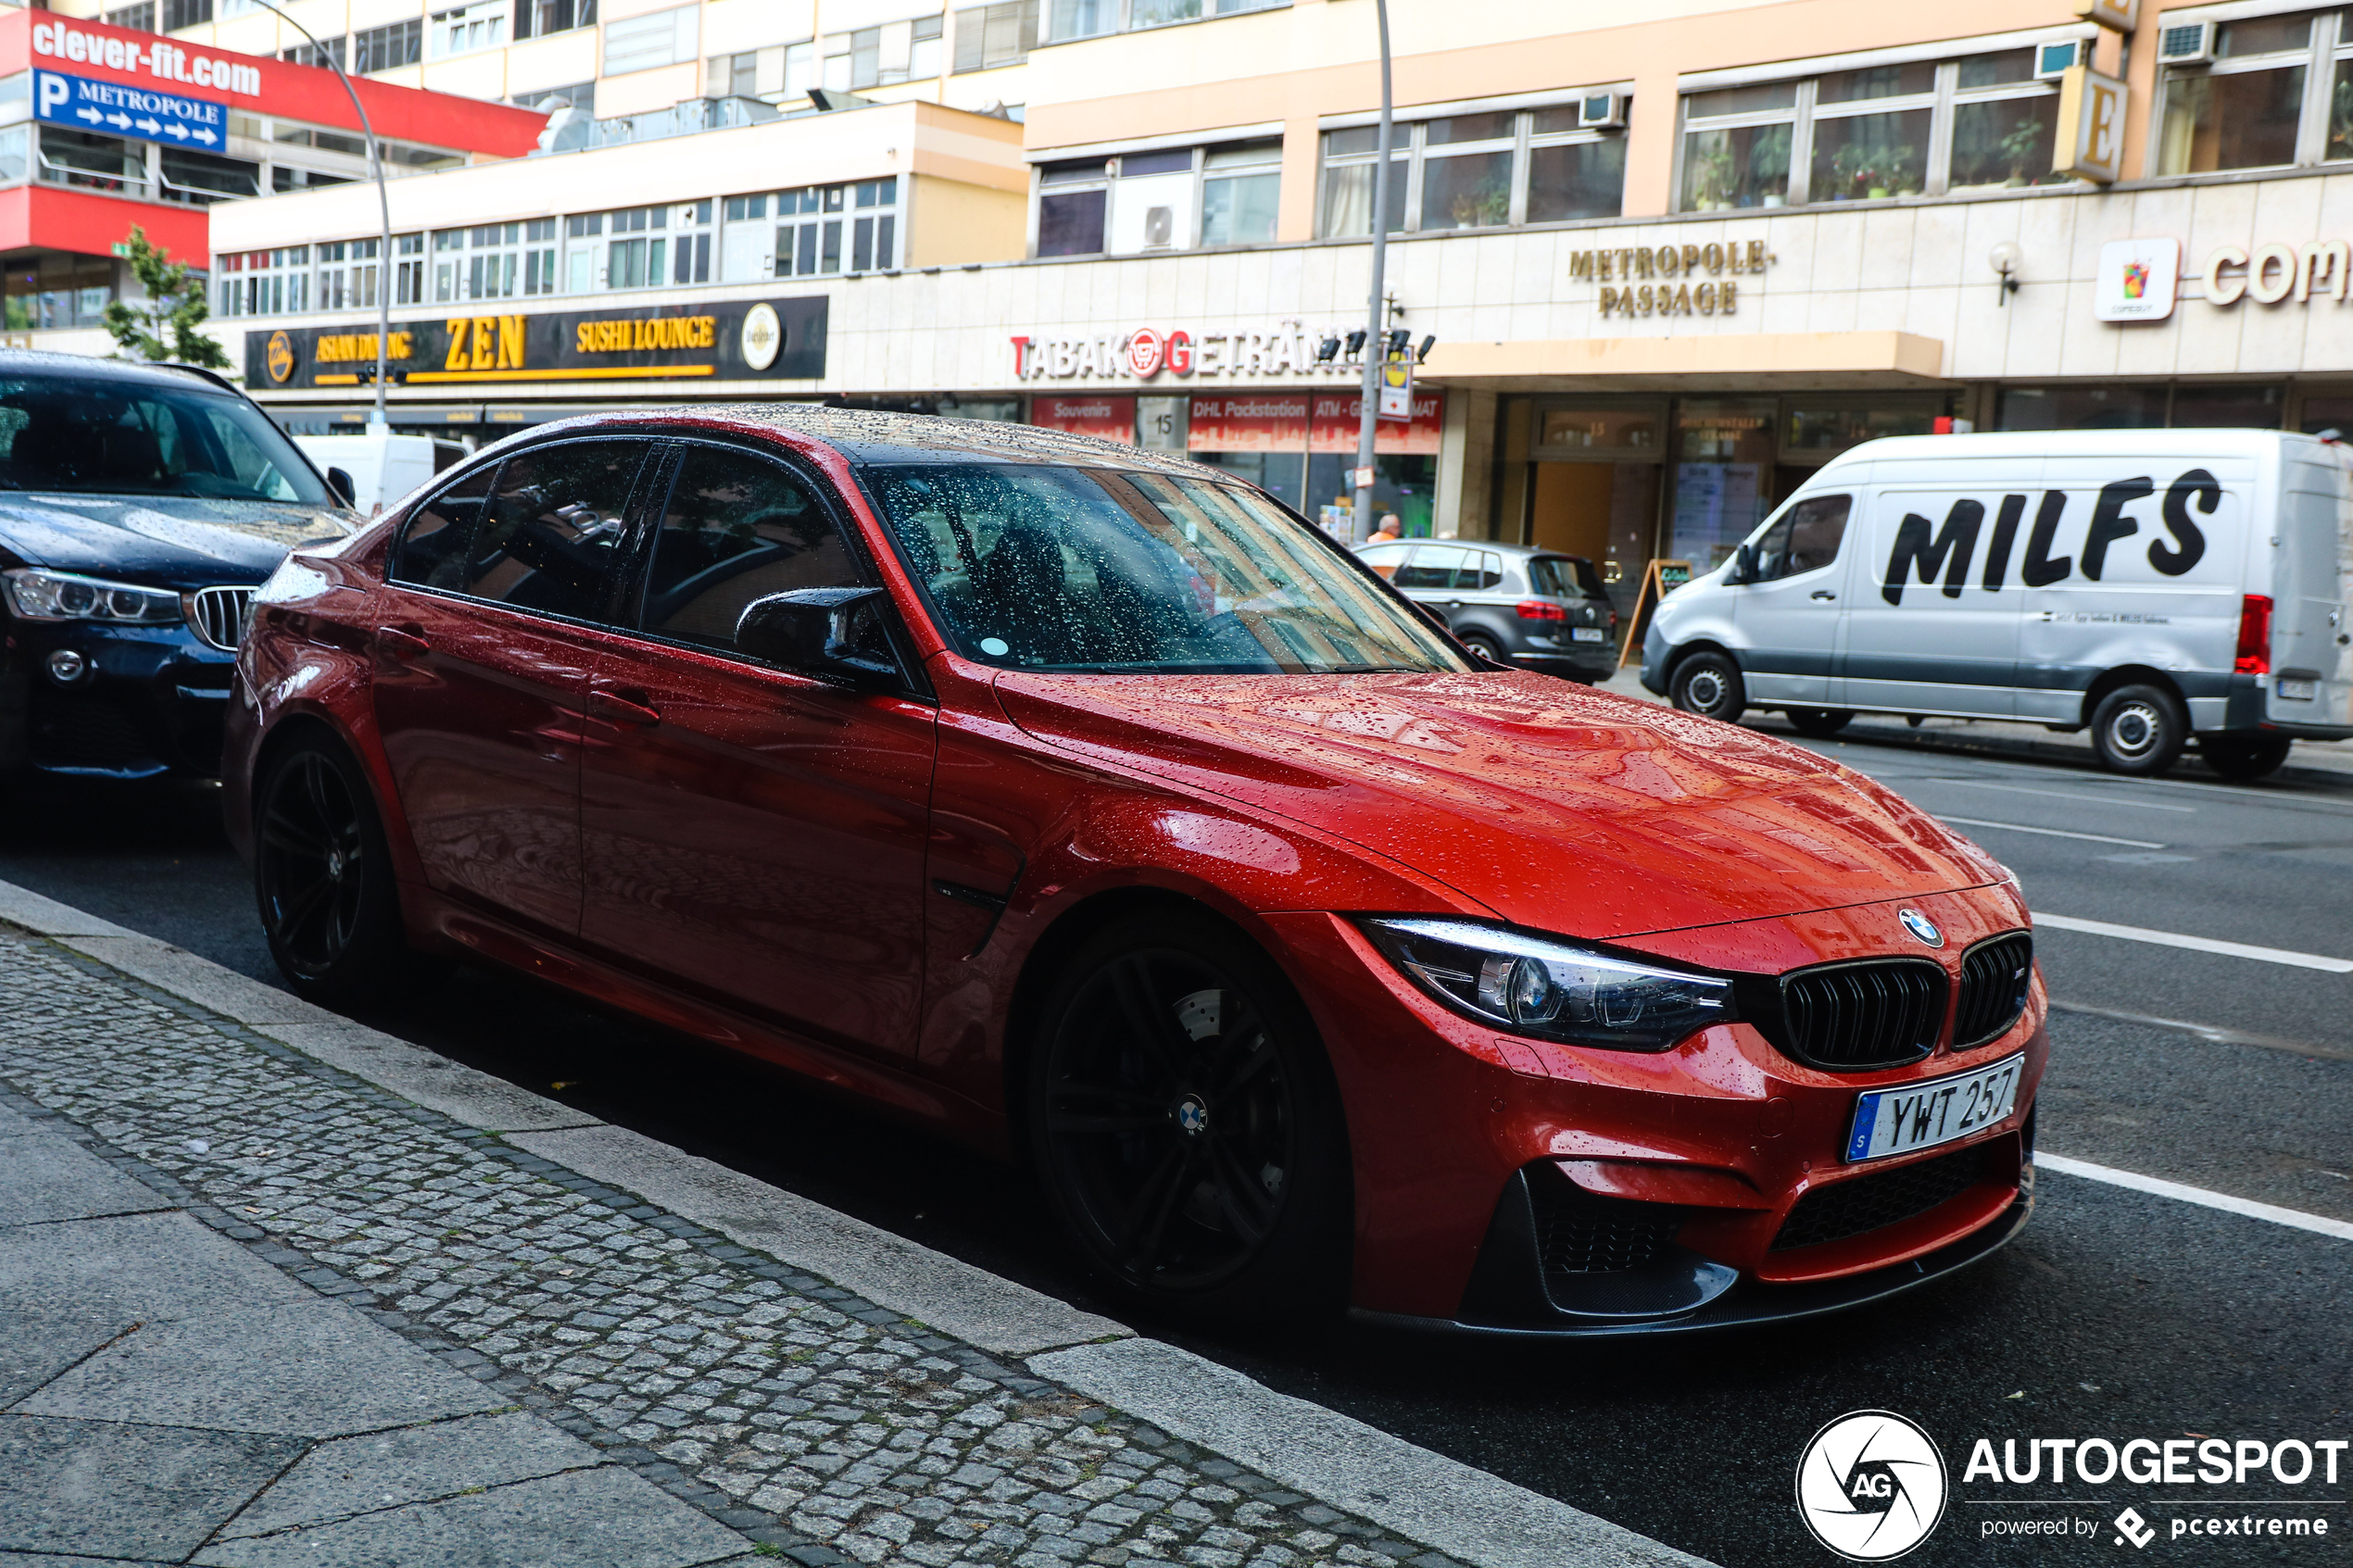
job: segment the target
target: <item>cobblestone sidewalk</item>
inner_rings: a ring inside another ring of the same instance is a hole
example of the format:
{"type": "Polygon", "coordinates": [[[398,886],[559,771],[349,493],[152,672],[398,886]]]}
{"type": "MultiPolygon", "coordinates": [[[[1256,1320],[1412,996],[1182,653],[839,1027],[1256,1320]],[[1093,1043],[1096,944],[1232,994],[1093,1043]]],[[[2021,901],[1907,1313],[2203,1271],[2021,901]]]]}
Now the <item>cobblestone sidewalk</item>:
{"type": "MultiPolygon", "coordinates": [[[[1152,1564],[1453,1568],[1453,1561],[1191,1447],[1163,1432],[481,1132],[416,1106],[39,937],[0,924],[0,1099],[73,1128],[92,1152],[310,1290],[339,1300],[487,1386],[493,1404],[534,1411],[766,1553],[811,1564],[1152,1564]]],[[[283,1558],[201,1550],[178,1562],[308,1561],[301,1543],[336,1528],[315,1509],[283,1532],[283,1558]]],[[[0,1426],[24,1420],[25,1390],[0,1387],[0,1426]]],[[[21,1543],[0,1492],[0,1550],[21,1543]]]]}

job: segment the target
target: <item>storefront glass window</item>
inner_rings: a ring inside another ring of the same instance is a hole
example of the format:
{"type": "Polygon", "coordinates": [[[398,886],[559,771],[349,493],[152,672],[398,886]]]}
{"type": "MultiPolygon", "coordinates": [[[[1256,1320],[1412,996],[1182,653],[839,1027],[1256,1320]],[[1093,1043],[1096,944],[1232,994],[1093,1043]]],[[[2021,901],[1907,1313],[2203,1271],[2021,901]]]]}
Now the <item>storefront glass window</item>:
{"type": "Polygon", "coordinates": [[[2278,430],[2284,425],[2285,409],[2284,389],[2278,385],[2223,384],[2200,386],[2183,385],[2175,388],[2170,423],[2176,428],[2206,428],[2278,430]]]}
{"type": "Polygon", "coordinates": [[[1770,502],[1768,491],[1774,455],[1774,403],[1727,399],[1685,399],[1677,407],[1668,558],[1689,560],[1696,572],[1708,571],[1727,558],[1763,518],[1770,502]]]}
{"type": "Polygon", "coordinates": [[[5,307],[0,308],[0,320],[8,330],[60,329],[101,325],[106,306],[114,298],[113,263],[106,258],[53,254],[19,257],[5,272],[5,307]]]}
{"type": "Polygon", "coordinates": [[[2317,434],[2334,432],[2339,439],[2353,438],[2353,395],[2339,394],[2327,395],[2307,395],[2303,400],[2297,427],[2305,433],[2317,434]]]}
{"type": "Polygon", "coordinates": [[[1889,407],[1883,403],[1869,406],[1820,407],[1793,404],[1788,408],[1784,426],[1782,455],[1790,459],[1826,458],[1864,442],[1888,436],[1930,433],[1939,411],[1926,403],[1913,408],[1889,407]]]}
{"type": "Polygon", "coordinates": [[[2080,385],[2046,387],[2007,387],[2002,390],[1996,428],[2005,431],[2032,431],[2161,428],[2166,422],[2167,389],[2162,386],[2080,385]]]}

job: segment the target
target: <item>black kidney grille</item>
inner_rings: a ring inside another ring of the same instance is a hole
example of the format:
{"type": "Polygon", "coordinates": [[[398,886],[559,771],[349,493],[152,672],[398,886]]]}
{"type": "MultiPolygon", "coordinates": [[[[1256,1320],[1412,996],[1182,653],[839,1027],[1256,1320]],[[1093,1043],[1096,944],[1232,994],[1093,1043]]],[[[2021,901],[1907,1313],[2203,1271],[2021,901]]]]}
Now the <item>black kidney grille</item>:
{"type": "Polygon", "coordinates": [[[1900,1223],[1937,1208],[1975,1185],[1985,1170],[1985,1149],[1976,1147],[1931,1160],[1810,1189],[1794,1206],[1770,1248],[1781,1251],[1843,1239],[1900,1223]]]}
{"type": "Polygon", "coordinates": [[[1898,1065],[1919,1060],[1931,1049],[1941,1031],[1945,993],[1944,971],[1931,961],[1894,959],[1837,965],[1788,975],[1781,983],[1781,1000],[1786,1048],[1804,1062],[1831,1071],[1856,1071],[1898,1065]]]}
{"type": "Polygon", "coordinates": [[[2032,964],[2032,935],[2019,931],[1974,944],[1964,955],[1955,1021],[1955,1049],[1964,1049],[1994,1040],[2014,1025],[2025,1009],[2032,964]]]}
{"type": "Polygon", "coordinates": [[[1529,1171],[1529,1188],[1540,1259],[1544,1273],[1583,1274],[1631,1271],[1654,1261],[1672,1246],[1686,1215],[1680,1207],[1590,1194],[1554,1171],[1539,1167],[1529,1171]]]}

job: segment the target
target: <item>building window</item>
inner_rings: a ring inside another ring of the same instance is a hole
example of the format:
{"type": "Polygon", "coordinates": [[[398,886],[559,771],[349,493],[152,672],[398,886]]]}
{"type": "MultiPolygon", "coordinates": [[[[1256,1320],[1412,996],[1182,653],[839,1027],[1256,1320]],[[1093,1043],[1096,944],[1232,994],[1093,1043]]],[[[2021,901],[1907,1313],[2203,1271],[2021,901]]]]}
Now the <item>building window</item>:
{"type": "MultiPolygon", "coordinates": [[[[437,302],[498,299],[556,293],[555,219],[497,223],[435,232],[434,298],[437,302]]],[[[418,236],[402,236],[398,245],[402,255],[422,253],[421,241],[412,251],[409,242],[418,236]]]]}
{"type": "Polygon", "coordinates": [[[159,148],[160,195],[164,200],[203,206],[222,200],[258,196],[260,193],[261,164],[170,146],[159,148]]]}
{"type": "Polygon", "coordinates": [[[604,214],[573,214],[565,220],[566,242],[564,261],[567,293],[585,294],[600,281],[601,255],[604,214]]]}
{"type": "Polygon", "coordinates": [[[2036,79],[2034,47],[1981,53],[1957,59],[1890,63],[1791,81],[1749,84],[1689,94],[1682,100],[1680,210],[1707,211],[2070,183],[2053,171],[2058,99],[2057,82],[2036,79]]]}
{"type": "Polygon", "coordinates": [[[422,233],[412,232],[394,236],[395,304],[403,306],[420,304],[424,301],[424,237],[422,233]]]}
{"type": "Polygon", "coordinates": [[[671,282],[680,285],[708,282],[711,279],[712,232],[716,203],[707,199],[697,203],[681,205],[674,209],[671,282]]]}
{"type": "Polygon", "coordinates": [[[1290,0],[1051,0],[1048,42],[1061,43],[1111,33],[1289,6],[1290,0]]]}
{"type": "Polygon", "coordinates": [[[608,235],[601,287],[613,290],[631,289],[661,284],[665,280],[668,246],[668,233],[655,234],[651,231],[667,231],[670,208],[661,206],[615,210],[602,215],[608,235]]]}
{"type": "Polygon", "coordinates": [[[271,167],[271,190],[275,193],[311,189],[353,182],[354,177],[273,163],[271,167]]]}
{"type": "Polygon", "coordinates": [[[817,72],[813,40],[788,45],[784,52],[785,73],[784,80],[784,92],[787,101],[805,95],[811,88],[823,84],[817,72]]]}
{"type": "Polygon", "coordinates": [[[351,70],[363,74],[418,64],[422,56],[423,24],[420,19],[411,19],[354,33],[351,70]]]}
{"type": "Polygon", "coordinates": [[[910,49],[906,79],[915,81],[935,79],[941,74],[943,39],[945,17],[942,13],[912,19],[910,30],[910,49]]]}
{"type": "Polygon", "coordinates": [[[510,101],[520,107],[537,109],[552,99],[578,109],[584,115],[593,116],[595,101],[595,83],[591,82],[567,86],[550,87],[515,95],[510,101]]]}
{"type": "Polygon", "coordinates": [[[604,24],[604,75],[611,76],[697,59],[698,6],[686,6],[604,24]]]}
{"type": "Polygon", "coordinates": [[[712,96],[752,97],[758,93],[758,52],[750,51],[729,56],[712,56],[708,65],[706,76],[706,94],[712,96]]]}
{"type": "Polygon", "coordinates": [[[2306,13],[2222,22],[2216,27],[2212,64],[2170,70],[2164,80],[2157,173],[2170,175],[2313,163],[2353,158],[2353,31],[2337,12],[2306,13]],[[2317,94],[2326,95],[2308,117],[2306,105],[2317,94]]]}
{"type": "Polygon", "coordinates": [[[306,40],[296,46],[282,51],[282,60],[299,65],[320,68],[345,68],[346,38],[341,34],[319,43],[306,40]]]}
{"type": "Polygon", "coordinates": [[[877,27],[857,31],[849,35],[850,75],[849,85],[853,90],[862,90],[878,85],[881,78],[882,41],[883,29],[877,27]]]}
{"type": "Polygon", "coordinates": [[[477,0],[472,4],[434,12],[431,18],[431,51],[434,58],[445,57],[498,45],[506,41],[507,0],[477,0]]]}
{"type": "Polygon", "coordinates": [[[224,318],[303,312],[309,307],[310,246],[296,246],[220,256],[215,262],[217,310],[224,318]]]}
{"type": "Polygon", "coordinates": [[[1037,255],[1041,257],[1100,254],[1104,248],[1111,161],[1098,158],[1047,164],[1039,169],[1040,194],[1037,255]]]}
{"type": "Polygon", "coordinates": [[[1021,64],[1038,41],[1039,0],[1008,0],[1002,3],[961,9],[954,13],[955,49],[953,69],[957,74],[1021,64]]]}
{"type": "Polygon", "coordinates": [[[45,182],[144,196],[148,193],[145,148],[119,138],[96,135],[45,125],[39,128],[38,154],[39,178],[45,182]]]}
{"type": "Polygon", "coordinates": [[[212,0],[163,0],[162,31],[170,31],[208,23],[213,20],[214,11],[212,0]]]}
{"type": "Polygon", "coordinates": [[[5,308],[0,310],[0,323],[11,330],[61,329],[103,324],[105,307],[114,299],[113,263],[103,257],[86,257],[54,253],[23,259],[5,271],[5,308]]]}
{"type": "Polygon", "coordinates": [[[330,243],[318,245],[318,308],[324,310],[373,307],[377,304],[380,239],[371,239],[330,243]]]}
{"type": "MultiPolygon", "coordinates": [[[[2278,383],[2223,383],[2205,385],[2150,383],[2064,384],[2056,386],[2009,386],[2002,389],[1996,428],[2003,431],[2196,428],[2281,429],[2285,422],[2286,389],[2278,383]]],[[[2308,424],[2314,400],[2307,399],[2308,424]]]]}
{"type": "Polygon", "coordinates": [[[1275,240],[1280,188],[1281,141],[1270,140],[1208,148],[1203,157],[1200,243],[1203,247],[1267,243],[1275,240]]]}
{"type": "Polygon", "coordinates": [[[597,19],[597,0],[518,0],[514,17],[514,33],[518,41],[596,24],[597,19]]]}
{"type": "MultiPolygon", "coordinates": [[[[1581,130],[1576,106],[1468,114],[1398,125],[1393,129],[1387,219],[1390,231],[1435,232],[1618,216],[1622,209],[1625,150],[1621,132],[1581,130]]],[[[1370,233],[1378,128],[1361,125],[1326,132],[1318,232],[1327,237],[1370,233]]]]}
{"type": "Polygon", "coordinates": [[[156,31],[157,8],[154,0],[143,0],[143,3],[128,6],[107,11],[103,17],[107,25],[130,31],[152,32],[156,31]]]}

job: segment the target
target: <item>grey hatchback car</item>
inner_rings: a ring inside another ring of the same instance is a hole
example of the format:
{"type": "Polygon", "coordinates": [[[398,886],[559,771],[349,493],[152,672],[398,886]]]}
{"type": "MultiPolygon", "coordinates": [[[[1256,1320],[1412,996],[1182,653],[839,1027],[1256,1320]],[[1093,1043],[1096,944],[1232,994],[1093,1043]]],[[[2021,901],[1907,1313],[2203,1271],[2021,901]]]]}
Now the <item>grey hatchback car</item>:
{"type": "Polygon", "coordinates": [[[1460,641],[1491,660],[1588,683],[1606,680],[1617,668],[1616,614],[1592,561],[1535,546],[1484,541],[1396,540],[1368,543],[1358,547],[1359,558],[1415,601],[1441,614],[1460,641]]]}

